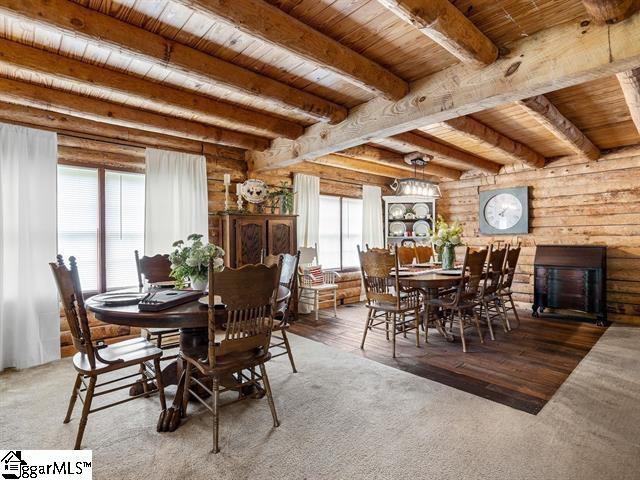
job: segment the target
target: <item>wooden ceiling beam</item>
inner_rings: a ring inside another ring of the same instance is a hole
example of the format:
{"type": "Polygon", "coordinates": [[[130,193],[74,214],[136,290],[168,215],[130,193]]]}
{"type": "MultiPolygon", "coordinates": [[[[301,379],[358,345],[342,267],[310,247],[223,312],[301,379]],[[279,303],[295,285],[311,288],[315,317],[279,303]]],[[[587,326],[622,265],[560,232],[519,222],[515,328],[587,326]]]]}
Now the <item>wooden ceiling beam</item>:
{"type": "Polygon", "coordinates": [[[581,0],[590,17],[597,23],[602,24],[613,24],[624,20],[632,15],[640,9],[640,0],[581,0]]]}
{"type": "Polygon", "coordinates": [[[157,148],[184,152],[225,156],[232,158],[242,158],[243,150],[204,142],[137,129],[108,124],[57,112],[8,103],[0,101],[0,121],[57,132],[60,140],[61,134],[70,137],[78,137],[123,145],[157,148]]]}
{"type": "Polygon", "coordinates": [[[618,73],[617,77],[621,87],[629,110],[633,121],[640,135],[640,67],[627,71],[618,73]]]}
{"type": "Polygon", "coordinates": [[[349,117],[337,126],[318,124],[308,127],[303,135],[295,140],[275,139],[267,152],[246,154],[256,170],[279,168],[366,143],[372,139],[383,138],[454,118],[574,85],[636,67],[640,62],[640,16],[636,15],[623,22],[605,26],[591,25],[580,28],[578,21],[564,23],[536,33],[511,44],[509,53],[483,69],[457,64],[412,83],[410,94],[396,102],[376,98],[351,110],[349,117]]]}
{"type": "Polygon", "coordinates": [[[409,176],[413,172],[413,168],[404,168],[400,165],[376,163],[365,160],[344,156],[337,154],[330,154],[318,158],[311,161],[312,163],[331,166],[357,172],[376,175],[391,178],[404,178],[409,176]]]}
{"type": "MultiPolygon", "coordinates": [[[[336,154],[349,157],[368,161],[376,164],[393,166],[402,168],[413,173],[414,168],[404,162],[404,155],[400,153],[367,145],[363,145],[338,152],[336,154]]],[[[424,173],[430,175],[450,180],[460,179],[462,171],[433,163],[429,163],[424,167],[424,173]]],[[[423,171],[422,167],[419,171],[423,171]]]]}
{"type": "Polygon", "coordinates": [[[248,35],[270,45],[287,51],[303,59],[313,63],[344,78],[351,83],[366,90],[394,100],[402,98],[408,91],[408,83],[398,77],[385,68],[289,15],[278,8],[262,0],[174,0],[205,15],[211,16],[248,35]]]}
{"type": "Polygon", "coordinates": [[[255,150],[263,150],[268,147],[269,143],[268,139],[211,126],[136,109],[100,100],[84,97],[31,84],[0,78],[0,101],[64,113],[94,121],[140,129],[163,134],[173,135],[209,143],[213,143],[255,150]]]}
{"type": "Polygon", "coordinates": [[[208,83],[212,83],[238,93],[259,98],[270,103],[305,115],[319,121],[339,122],[346,117],[346,109],[327,100],[212,56],[114,18],[66,0],[49,0],[45,2],[34,0],[4,0],[0,5],[0,12],[9,16],[39,25],[47,29],[81,38],[89,42],[175,70],[189,77],[208,83]]]}
{"type": "Polygon", "coordinates": [[[485,146],[498,150],[516,163],[522,163],[537,168],[543,167],[545,163],[545,157],[522,143],[513,140],[478,121],[471,117],[465,116],[444,121],[443,124],[454,130],[459,134],[473,141],[478,142],[485,146]]]}
{"type": "Polygon", "coordinates": [[[460,166],[461,170],[478,170],[485,173],[494,174],[499,172],[501,165],[469,153],[432,140],[421,135],[411,132],[407,132],[380,140],[384,145],[406,151],[416,151],[433,156],[436,160],[439,158],[452,162],[460,166]]]}
{"type": "Polygon", "coordinates": [[[467,63],[483,66],[493,63],[498,58],[498,48],[459,10],[448,0],[377,0],[384,6],[406,22],[414,26],[427,36],[461,61],[467,63]]]}
{"type": "Polygon", "coordinates": [[[163,114],[159,107],[167,107],[186,118],[190,118],[196,115],[202,118],[203,122],[230,129],[258,135],[273,137],[295,138],[303,133],[303,127],[297,123],[272,116],[260,112],[160,84],[51,53],[4,39],[0,39],[0,64],[36,73],[47,81],[55,79],[81,86],[92,92],[104,90],[147,102],[149,108],[163,114]]]}
{"type": "Polygon", "coordinates": [[[540,95],[526,99],[517,102],[523,109],[558,138],[566,143],[579,155],[581,155],[591,160],[597,160],[601,154],[600,149],[592,143],[580,129],[579,129],[568,119],[543,95],[540,95]]]}

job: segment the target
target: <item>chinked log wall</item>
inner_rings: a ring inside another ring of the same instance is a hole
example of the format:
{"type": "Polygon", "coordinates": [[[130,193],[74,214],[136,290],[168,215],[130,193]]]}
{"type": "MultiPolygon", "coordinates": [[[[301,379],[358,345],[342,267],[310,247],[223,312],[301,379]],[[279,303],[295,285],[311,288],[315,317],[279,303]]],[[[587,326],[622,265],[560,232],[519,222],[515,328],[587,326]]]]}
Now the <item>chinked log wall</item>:
{"type": "Polygon", "coordinates": [[[439,203],[439,212],[449,221],[457,220],[465,226],[464,241],[469,246],[483,246],[494,240],[522,242],[523,248],[514,284],[515,298],[522,307],[530,308],[533,298],[533,267],[536,245],[547,244],[590,245],[608,245],[608,316],[610,321],[640,324],[640,150],[636,148],[605,155],[601,160],[589,162],[572,159],[561,159],[549,163],[544,169],[515,171],[513,167],[505,167],[505,174],[475,177],[441,184],[443,197],[439,203]],[[517,186],[530,186],[530,235],[485,237],[479,233],[478,214],[478,191],[517,186]]]}
{"type": "MultiPolygon", "coordinates": [[[[144,148],[107,142],[82,139],[77,137],[61,135],[59,139],[59,163],[80,166],[91,166],[102,165],[108,168],[121,169],[143,173],[145,168],[144,148]]],[[[222,181],[225,173],[229,173],[233,183],[242,182],[248,177],[243,152],[232,148],[220,147],[215,152],[205,153],[207,165],[209,213],[216,212],[224,208],[224,187],[222,181]]],[[[366,181],[366,175],[348,172],[347,183],[338,174],[321,180],[321,193],[354,197],[361,197],[361,188],[358,184],[358,175],[362,176],[362,182],[366,181]]],[[[90,315],[90,325],[95,340],[102,339],[109,343],[123,340],[140,335],[140,329],[103,324],[90,315]]],[[[352,303],[359,300],[360,284],[359,273],[346,273],[340,281],[339,300],[344,303],[352,303]]],[[[66,320],[61,310],[61,351],[63,356],[69,356],[75,352],[66,320]]],[[[272,185],[279,185],[282,181],[291,186],[292,175],[283,173],[278,175],[255,175],[272,185]]],[[[311,174],[326,174],[326,167],[307,165],[300,168],[303,172],[311,174]]],[[[230,189],[230,199],[235,207],[236,200],[234,185],[230,189]]]]}

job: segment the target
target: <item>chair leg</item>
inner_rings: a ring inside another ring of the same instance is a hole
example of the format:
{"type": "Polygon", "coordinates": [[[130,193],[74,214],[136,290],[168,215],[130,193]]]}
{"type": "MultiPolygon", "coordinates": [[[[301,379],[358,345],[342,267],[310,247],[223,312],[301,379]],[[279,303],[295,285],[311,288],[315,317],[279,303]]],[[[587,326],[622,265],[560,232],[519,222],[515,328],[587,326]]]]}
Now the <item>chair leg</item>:
{"type": "Polygon", "coordinates": [[[487,322],[491,340],[495,340],[492,323],[489,310],[489,306],[488,303],[483,301],[481,305],[481,313],[483,309],[484,310],[486,319],[487,322]]]}
{"type": "Polygon", "coordinates": [[[518,329],[520,326],[520,319],[513,300],[512,295],[510,292],[508,295],[509,296],[509,300],[511,304],[513,310],[517,325],[518,329]]]}
{"type": "Polygon", "coordinates": [[[334,289],[333,294],[334,312],[334,318],[337,318],[337,289],[334,289]]]}
{"type": "Polygon", "coordinates": [[[166,402],[163,382],[162,373],[160,367],[160,358],[156,358],[154,361],[155,375],[156,385],[159,393],[161,409],[162,411],[166,410],[166,402]]]}
{"type": "Polygon", "coordinates": [[[266,367],[264,364],[260,364],[259,366],[267,398],[272,415],[274,424],[273,423],[274,428],[279,427],[279,420],[278,420],[274,402],[272,392],[269,381],[266,371],[266,367]]]}
{"type": "Polygon", "coordinates": [[[480,343],[484,344],[483,332],[482,331],[478,314],[473,309],[472,311],[474,318],[474,322],[476,326],[477,331],[480,338],[480,343]]]}
{"type": "Polygon", "coordinates": [[[385,313],[385,324],[386,336],[386,340],[388,341],[390,340],[389,333],[389,314],[387,313],[385,313]]]}
{"type": "Polygon", "coordinates": [[[509,321],[507,308],[502,296],[499,296],[497,299],[498,304],[498,308],[501,308],[501,312],[503,317],[503,326],[507,329],[504,331],[511,331],[511,326],[509,321]]]}
{"type": "Polygon", "coordinates": [[[392,343],[393,341],[392,350],[392,357],[396,359],[396,343],[397,323],[397,317],[396,313],[393,313],[393,320],[392,343]]]}
{"type": "Polygon", "coordinates": [[[361,344],[361,349],[364,349],[364,346],[367,334],[368,331],[372,322],[372,316],[374,312],[374,310],[370,308],[369,308],[365,327],[361,344]]]}
{"type": "Polygon", "coordinates": [[[464,322],[462,314],[462,312],[458,312],[459,320],[459,329],[463,348],[463,352],[466,353],[467,352],[465,335],[464,334],[464,322]]]}
{"type": "MultiPolygon", "coordinates": [[[[419,339],[420,341],[420,325],[419,308],[418,308],[414,311],[415,315],[415,320],[416,340],[416,347],[420,347],[419,339]]],[[[425,335],[425,340],[426,338],[426,333],[425,335]]]]}
{"type": "Polygon", "coordinates": [[[212,407],[213,419],[213,446],[212,453],[217,454],[219,451],[218,439],[219,419],[219,383],[218,379],[214,377],[212,386],[213,396],[213,403],[212,407]]]}
{"type": "Polygon", "coordinates": [[[88,417],[90,410],[95,388],[97,377],[93,376],[89,380],[89,384],[87,389],[83,406],[82,416],[80,421],[75,444],[74,449],[78,451],[81,447],[82,440],[88,417]]]}
{"type": "Polygon", "coordinates": [[[65,424],[70,422],[71,417],[75,404],[76,400],[78,396],[78,391],[80,387],[82,379],[82,375],[78,373],[77,375],[69,402],[67,413],[63,422],[65,424]]]}
{"type": "Polygon", "coordinates": [[[286,330],[283,328],[281,331],[284,343],[285,343],[286,350],[290,361],[293,372],[293,373],[297,373],[291,349],[288,338],[286,334],[286,330]]]}
{"type": "Polygon", "coordinates": [[[314,293],[314,303],[315,317],[315,321],[318,322],[319,318],[319,295],[317,291],[315,292],[314,293]]]}

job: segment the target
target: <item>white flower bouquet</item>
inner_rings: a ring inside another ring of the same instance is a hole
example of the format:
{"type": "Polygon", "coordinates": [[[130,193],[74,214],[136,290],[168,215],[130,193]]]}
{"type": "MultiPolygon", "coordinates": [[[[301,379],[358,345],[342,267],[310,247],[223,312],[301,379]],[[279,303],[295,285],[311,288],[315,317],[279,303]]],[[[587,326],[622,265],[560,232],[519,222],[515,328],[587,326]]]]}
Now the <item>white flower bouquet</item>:
{"type": "Polygon", "coordinates": [[[192,234],[187,237],[187,241],[192,243],[188,246],[183,240],[179,240],[173,243],[174,250],[169,256],[172,266],[171,273],[171,277],[175,279],[177,288],[184,288],[189,280],[193,289],[204,289],[199,287],[205,285],[208,279],[208,268],[210,259],[213,259],[214,271],[218,272],[224,269],[224,258],[225,253],[223,249],[213,244],[204,244],[202,241],[203,236],[198,234],[192,234]]]}

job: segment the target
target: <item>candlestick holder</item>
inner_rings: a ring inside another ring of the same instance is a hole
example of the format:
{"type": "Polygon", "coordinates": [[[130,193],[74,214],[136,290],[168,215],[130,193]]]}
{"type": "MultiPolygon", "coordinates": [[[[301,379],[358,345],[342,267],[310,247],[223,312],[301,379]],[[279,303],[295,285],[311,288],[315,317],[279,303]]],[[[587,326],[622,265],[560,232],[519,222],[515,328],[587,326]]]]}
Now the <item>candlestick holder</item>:
{"type": "Polygon", "coordinates": [[[226,184],[224,185],[225,189],[225,193],[224,210],[226,211],[230,210],[231,204],[229,200],[229,185],[226,184]]]}
{"type": "Polygon", "coordinates": [[[241,193],[237,193],[237,208],[238,210],[242,210],[243,208],[243,199],[241,193]]]}

